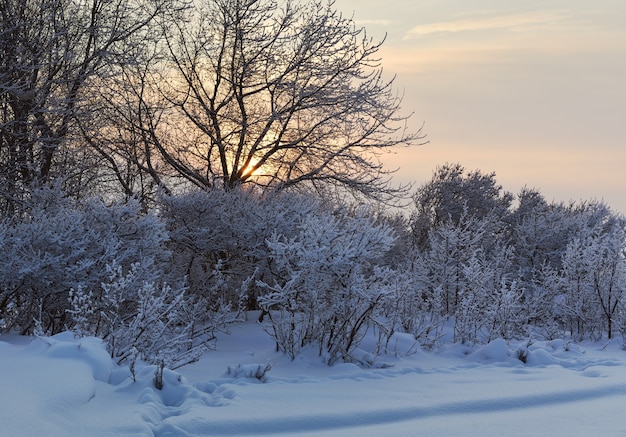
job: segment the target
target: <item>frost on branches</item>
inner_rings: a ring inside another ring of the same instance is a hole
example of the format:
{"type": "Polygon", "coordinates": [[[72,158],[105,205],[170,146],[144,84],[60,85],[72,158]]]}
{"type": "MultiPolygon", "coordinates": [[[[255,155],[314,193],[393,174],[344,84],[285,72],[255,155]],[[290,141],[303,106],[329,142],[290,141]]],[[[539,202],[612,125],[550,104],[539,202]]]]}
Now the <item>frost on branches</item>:
{"type": "Polygon", "coordinates": [[[388,285],[394,273],[390,269],[376,265],[393,244],[392,232],[388,226],[375,224],[365,210],[360,210],[354,215],[317,214],[303,219],[299,226],[299,233],[290,239],[275,233],[267,242],[271,257],[275,263],[278,277],[273,284],[259,283],[269,292],[258,299],[262,308],[269,312],[271,327],[269,331],[276,341],[277,347],[294,359],[306,345],[315,345],[330,365],[341,359],[351,360],[351,352],[358,345],[376,308],[389,290],[388,285]]]}
{"type": "Polygon", "coordinates": [[[142,269],[136,273],[146,280],[162,275],[161,263],[169,259],[169,252],[164,245],[168,237],[163,223],[155,214],[142,212],[139,203],[135,201],[107,205],[99,199],[91,198],[79,202],[68,200],[58,189],[46,188],[33,193],[32,206],[19,220],[7,219],[0,221],[0,321],[0,331],[16,330],[25,334],[32,333],[37,319],[45,333],[54,334],[67,328],[68,290],[93,290],[94,294],[107,279],[106,265],[120,265],[127,269],[134,263],[141,263],[142,269]]]}
{"type": "Polygon", "coordinates": [[[224,302],[240,309],[257,307],[258,286],[250,278],[264,280],[269,273],[267,250],[265,242],[275,232],[284,235],[292,235],[301,219],[316,209],[319,202],[309,197],[283,193],[279,195],[264,195],[254,190],[241,188],[228,191],[218,190],[195,192],[162,198],[162,215],[167,223],[170,236],[169,246],[175,255],[170,266],[178,275],[186,277],[189,293],[196,295],[209,295],[213,302],[224,302]]]}
{"type": "Polygon", "coordinates": [[[70,296],[71,307],[68,311],[74,322],[73,331],[77,336],[90,335],[99,336],[105,340],[109,352],[118,364],[127,363],[134,375],[135,364],[138,360],[157,365],[158,369],[168,368],[173,369],[197,360],[209,347],[214,337],[213,326],[198,327],[199,314],[189,310],[197,309],[191,298],[187,297],[183,288],[173,288],[166,283],[158,283],[138,280],[139,264],[133,264],[128,272],[124,273],[120,266],[108,266],[109,280],[102,284],[102,291],[95,299],[93,291],[86,291],[81,288],[71,291],[70,296]]]}

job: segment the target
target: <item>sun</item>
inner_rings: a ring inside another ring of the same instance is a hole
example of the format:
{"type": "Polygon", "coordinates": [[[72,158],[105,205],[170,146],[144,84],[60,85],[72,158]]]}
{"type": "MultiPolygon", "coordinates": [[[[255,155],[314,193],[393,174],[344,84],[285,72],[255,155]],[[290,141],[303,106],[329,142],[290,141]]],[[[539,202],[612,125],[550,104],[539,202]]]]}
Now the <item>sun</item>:
{"type": "Polygon", "coordinates": [[[246,179],[254,176],[259,174],[260,170],[261,167],[255,168],[258,164],[259,160],[255,158],[251,158],[250,163],[242,169],[241,173],[242,177],[242,178],[246,179]]]}

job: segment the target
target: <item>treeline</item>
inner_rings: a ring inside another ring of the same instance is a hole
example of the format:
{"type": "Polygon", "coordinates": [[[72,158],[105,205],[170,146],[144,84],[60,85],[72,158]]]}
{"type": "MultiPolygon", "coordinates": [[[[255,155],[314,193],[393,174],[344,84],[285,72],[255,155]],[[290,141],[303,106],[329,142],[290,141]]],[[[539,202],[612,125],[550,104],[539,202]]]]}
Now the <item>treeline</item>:
{"type": "Polygon", "coordinates": [[[563,204],[547,202],[538,191],[525,189],[515,198],[497,185],[494,174],[468,172],[459,164],[437,168],[432,180],[415,191],[412,204],[403,213],[331,201],[311,194],[269,193],[251,189],[197,191],[176,195],[161,195],[157,205],[148,211],[137,201],[106,203],[97,198],[71,199],[55,188],[34,191],[32,207],[0,221],[0,330],[50,335],[68,329],[79,335],[96,335],[106,340],[112,356],[120,362],[134,362],[138,358],[172,368],[192,361],[212,345],[216,332],[241,319],[247,310],[262,310],[266,331],[275,339],[278,348],[294,359],[304,347],[315,347],[328,363],[356,359],[353,354],[368,329],[377,334],[379,353],[391,347],[390,340],[396,332],[411,333],[423,347],[435,347],[443,342],[482,343],[498,338],[567,338],[576,340],[623,336],[626,329],[625,219],[600,202],[563,204]]]}
{"type": "Polygon", "coordinates": [[[454,341],[469,342],[488,341],[496,337],[511,338],[531,335],[546,338],[562,337],[600,339],[604,334],[610,338],[624,332],[625,244],[625,219],[602,202],[562,203],[547,202],[538,190],[522,189],[513,207],[514,196],[501,190],[493,174],[466,171],[459,164],[443,166],[437,170],[431,182],[420,188],[415,195],[416,211],[412,214],[411,229],[415,245],[414,276],[422,286],[424,300],[436,315],[443,314],[454,319],[454,341]]]}

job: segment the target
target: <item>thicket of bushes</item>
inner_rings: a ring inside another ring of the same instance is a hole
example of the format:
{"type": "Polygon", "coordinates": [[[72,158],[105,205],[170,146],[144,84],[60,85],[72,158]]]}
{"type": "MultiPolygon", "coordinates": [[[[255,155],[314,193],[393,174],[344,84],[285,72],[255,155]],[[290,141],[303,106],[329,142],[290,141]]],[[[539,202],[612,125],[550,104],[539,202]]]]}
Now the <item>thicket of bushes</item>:
{"type": "Polygon", "coordinates": [[[467,173],[459,165],[438,168],[431,181],[418,189],[407,215],[384,213],[367,206],[350,207],[309,195],[283,193],[272,195],[242,190],[217,190],[167,196],[148,209],[137,202],[109,203],[93,198],[72,201],[53,188],[34,192],[29,209],[0,221],[0,330],[48,334],[70,329],[78,335],[95,335],[104,338],[114,359],[132,364],[139,359],[173,368],[194,360],[210,346],[216,332],[243,318],[247,309],[263,309],[266,330],[276,341],[277,347],[294,359],[304,347],[315,347],[328,363],[350,359],[368,328],[379,336],[378,352],[386,350],[395,331],[411,333],[425,347],[434,347],[444,341],[479,343],[499,338],[571,338],[576,340],[623,336],[626,329],[626,304],[625,221],[601,202],[570,204],[547,203],[538,191],[523,189],[513,206],[513,196],[501,190],[493,174],[467,173]]]}

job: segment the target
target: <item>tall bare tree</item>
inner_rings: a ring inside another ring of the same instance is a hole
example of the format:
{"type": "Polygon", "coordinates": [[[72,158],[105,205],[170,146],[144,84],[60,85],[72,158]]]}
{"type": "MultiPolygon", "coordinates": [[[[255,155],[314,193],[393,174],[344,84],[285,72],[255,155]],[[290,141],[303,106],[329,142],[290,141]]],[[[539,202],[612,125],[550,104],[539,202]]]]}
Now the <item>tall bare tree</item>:
{"type": "Polygon", "coordinates": [[[322,190],[339,188],[371,198],[383,199],[398,193],[388,184],[390,172],[384,170],[378,155],[394,146],[413,144],[422,140],[421,128],[414,131],[407,129],[407,117],[399,115],[401,98],[393,89],[393,79],[385,80],[377,53],[382,43],[374,41],[350,19],[334,10],[333,3],[262,0],[205,0],[195,9],[189,20],[174,22],[165,34],[170,61],[161,65],[158,80],[153,81],[172,107],[172,112],[153,130],[154,145],[165,161],[189,182],[203,188],[218,187],[230,188],[249,182],[278,190],[296,186],[322,190]]]}
{"type": "Polygon", "coordinates": [[[100,173],[98,179],[100,192],[124,198],[138,197],[145,206],[153,201],[159,188],[163,188],[169,193],[172,177],[177,174],[162,158],[154,143],[162,141],[156,130],[170,105],[155,91],[154,72],[163,61],[159,51],[160,32],[151,40],[145,40],[138,46],[134,64],[126,64],[107,80],[107,86],[91,89],[90,104],[92,112],[98,114],[98,119],[89,119],[79,124],[83,141],[90,146],[90,151],[101,158],[100,173]],[[170,183],[163,183],[166,178],[170,183]]]}
{"type": "Polygon", "coordinates": [[[84,100],[86,88],[106,86],[104,80],[114,66],[132,62],[138,44],[148,25],[171,2],[164,0],[1,0],[0,9],[0,198],[9,210],[33,184],[46,183],[55,173],[54,164],[62,146],[76,136],[76,120],[90,113],[89,105],[84,100]]]}

